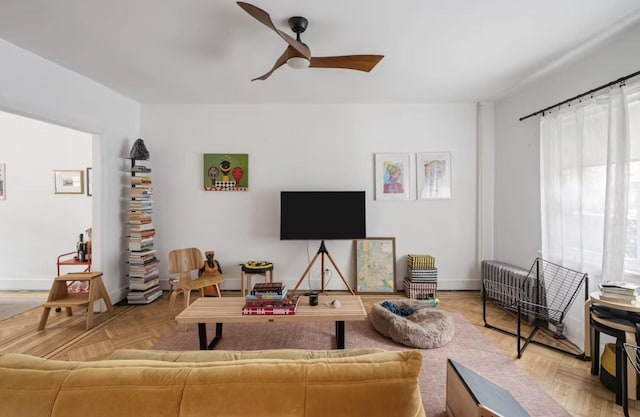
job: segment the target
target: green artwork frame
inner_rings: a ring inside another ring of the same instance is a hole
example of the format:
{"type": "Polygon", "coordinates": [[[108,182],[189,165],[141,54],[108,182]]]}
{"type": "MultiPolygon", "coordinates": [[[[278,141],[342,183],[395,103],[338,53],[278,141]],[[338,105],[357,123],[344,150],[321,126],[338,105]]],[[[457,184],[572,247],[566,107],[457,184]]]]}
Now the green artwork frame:
{"type": "Polygon", "coordinates": [[[203,191],[249,191],[249,154],[211,153],[213,154],[203,154],[203,191]]]}
{"type": "Polygon", "coordinates": [[[356,291],[360,294],[394,294],[396,290],[395,278],[396,274],[396,264],[395,237],[376,237],[372,238],[354,240],[356,283],[356,291]]]}

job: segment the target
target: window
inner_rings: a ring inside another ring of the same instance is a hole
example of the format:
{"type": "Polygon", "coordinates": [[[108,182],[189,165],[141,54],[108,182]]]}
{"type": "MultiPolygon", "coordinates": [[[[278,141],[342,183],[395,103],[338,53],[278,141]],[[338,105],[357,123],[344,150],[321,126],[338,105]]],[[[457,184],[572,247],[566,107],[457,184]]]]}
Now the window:
{"type": "Polygon", "coordinates": [[[541,121],[541,184],[543,256],[558,263],[601,276],[604,258],[616,259],[621,263],[624,256],[624,276],[640,280],[640,84],[632,87],[626,87],[627,106],[622,99],[622,90],[616,86],[614,90],[543,117],[541,121]],[[627,151],[624,131],[624,113],[629,119],[629,148],[627,151]],[[618,212],[606,222],[605,217],[606,195],[609,195],[609,212],[618,212]],[[629,161],[628,172],[624,172],[626,157],[629,161]],[[605,239],[609,250],[605,255],[605,239]],[[618,157],[609,162],[607,157],[618,157]],[[628,193],[623,190],[628,183],[628,193]],[[610,130],[614,133],[610,141],[610,130]],[[605,226],[609,232],[605,236],[605,226]],[[621,236],[618,240],[611,236],[621,236]]]}

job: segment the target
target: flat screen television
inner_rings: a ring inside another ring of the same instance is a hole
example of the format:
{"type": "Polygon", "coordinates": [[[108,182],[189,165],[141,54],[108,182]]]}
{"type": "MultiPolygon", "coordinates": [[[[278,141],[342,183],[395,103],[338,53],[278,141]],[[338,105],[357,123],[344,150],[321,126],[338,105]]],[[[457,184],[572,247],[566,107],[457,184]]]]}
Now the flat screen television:
{"type": "Polygon", "coordinates": [[[366,237],[365,191],[281,191],[280,240],[325,240],[362,239],[366,237]]]}

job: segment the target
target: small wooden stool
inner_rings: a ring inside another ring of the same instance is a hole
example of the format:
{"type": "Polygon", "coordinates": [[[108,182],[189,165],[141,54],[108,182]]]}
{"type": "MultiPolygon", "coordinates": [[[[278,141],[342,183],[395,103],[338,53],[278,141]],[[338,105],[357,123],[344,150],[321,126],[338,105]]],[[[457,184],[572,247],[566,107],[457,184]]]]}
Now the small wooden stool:
{"type": "Polygon", "coordinates": [[[83,273],[69,273],[55,278],[47,300],[43,305],[44,308],[39,325],[38,330],[44,330],[51,308],[56,307],[64,307],[68,316],[72,316],[72,312],[71,307],[78,306],[87,306],[88,310],[87,317],[86,330],[89,330],[93,325],[93,312],[94,302],[103,299],[110,315],[114,315],[114,309],[102,280],[102,272],[87,272],[83,273]],[[67,281],[87,281],[89,286],[89,293],[69,294],[67,287],[67,281]]]}
{"type": "Polygon", "coordinates": [[[241,275],[241,288],[242,296],[246,296],[246,292],[251,291],[252,287],[251,282],[251,275],[260,275],[264,276],[265,282],[273,283],[273,265],[263,268],[247,268],[244,264],[240,264],[242,272],[241,275]]]}

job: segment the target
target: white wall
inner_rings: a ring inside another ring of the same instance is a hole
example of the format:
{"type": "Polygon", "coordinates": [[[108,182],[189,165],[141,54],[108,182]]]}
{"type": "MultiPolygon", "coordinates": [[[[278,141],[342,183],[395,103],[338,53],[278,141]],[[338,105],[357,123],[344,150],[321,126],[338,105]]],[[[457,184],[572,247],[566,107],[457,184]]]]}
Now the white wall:
{"type": "MultiPolygon", "coordinates": [[[[518,118],[611,81],[640,70],[640,56],[637,52],[637,47],[640,43],[640,23],[612,38],[604,45],[568,65],[541,78],[507,97],[496,104],[495,227],[495,258],[515,264],[528,269],[541,248],[539,170],[539,116],[519,122],[518,118]]],[[[583,345],[583,329],[582,303],[577,301],[567,321],[567,335],[576,343],[583,345]]]]}
{"type": "MultiPolygon", "coordinates": [[[[166,259],[169,249],[194,246],[203,250],[214,249],[223,267],[226,278],[222,288],[239,289],[239,263],[254,259],[265,259],[275,262],[275,278],[294,286],[317,250],[320,242],[279,241],[279,191],[284,190],[365,190],[367,194],[367,232],[370,237],[395,237],[397,257],[397,288],[401,289],[406,270],[407,253],[433,254],[439,271],[439,289],[480,288],[476,254],[476,157],[476,106],[471,104],[415,105],[273,105],[238,106],[198,105],[142,105],[142,136],[151,154],[150,164],[153,169],[156,241],[163,279],[167,278],[166,259]],[[448,200],[415,201],[415,177],[412,178],[412,201],[374,201],[374,154],[380,152],[412,152],[412,165],[415,165],[414,152],[451,151],[453,198],[448,200]],[[249,153],[250,190],[246,192],[202,192],[202,153],[249,153]]],[[[352,242],[328,241],[327,246],[338,267],[354,286],[352,242]]],[[[314,288],[318,288],[320,270],[318,261],[312,275],[314,288]]],[[[336,273],[328,289],[345,288],[336,273]]]]}
{"type": "MultiPolygon", "coordinates": [[[[73,251],[79,235],[92,225],[91,197],[84,194],[54,194],[54,170],[65,169],[81,170],[83,177],[91,162],[92,135],[83,132],[0,111],[0,163],[5,163],[8,192],[5,200],[0,200],[0,225],[0,283],[2,289],[20,289],[31,288],[43,281],[50,283],[56,272],[55,258],[61,253],[73,251]]],[[[71,267],[64,272],[69,272],[79,268],[71,267]]]]}
{"type": "MultiPolygon", "coordinates": [[[[127,281],[124,277],[123,258],[123,232],[121,223],[122,197],[123,190],[120,173],[124,167],[122,157],[127,156],[132,143],[139,135],[140,113],[137,103],[95,82],[0,39],[0,108],[95,134],[92,143],[93,188],[92,207],[94,252],[93,253],[94,269],[104,272],[104,282],[114,302],[126,296],[127,281]]],[[[40,206],[23,215],[36,216],[47,216],[46,207],[40,206]]],[[[50,276],[45,281],[33,282],[34,289],[50,289],[50,276]]],[[[1,235],[0,239],[11,241],[9,237],[1,235]]],[[[55,259],[50,259],[51,264],[55,266],[55,259]]],[[[8,184],[8,199],[11,191],[8,184]]],[[[3,217],[2,221],[13,221],[3,217]]]]}

